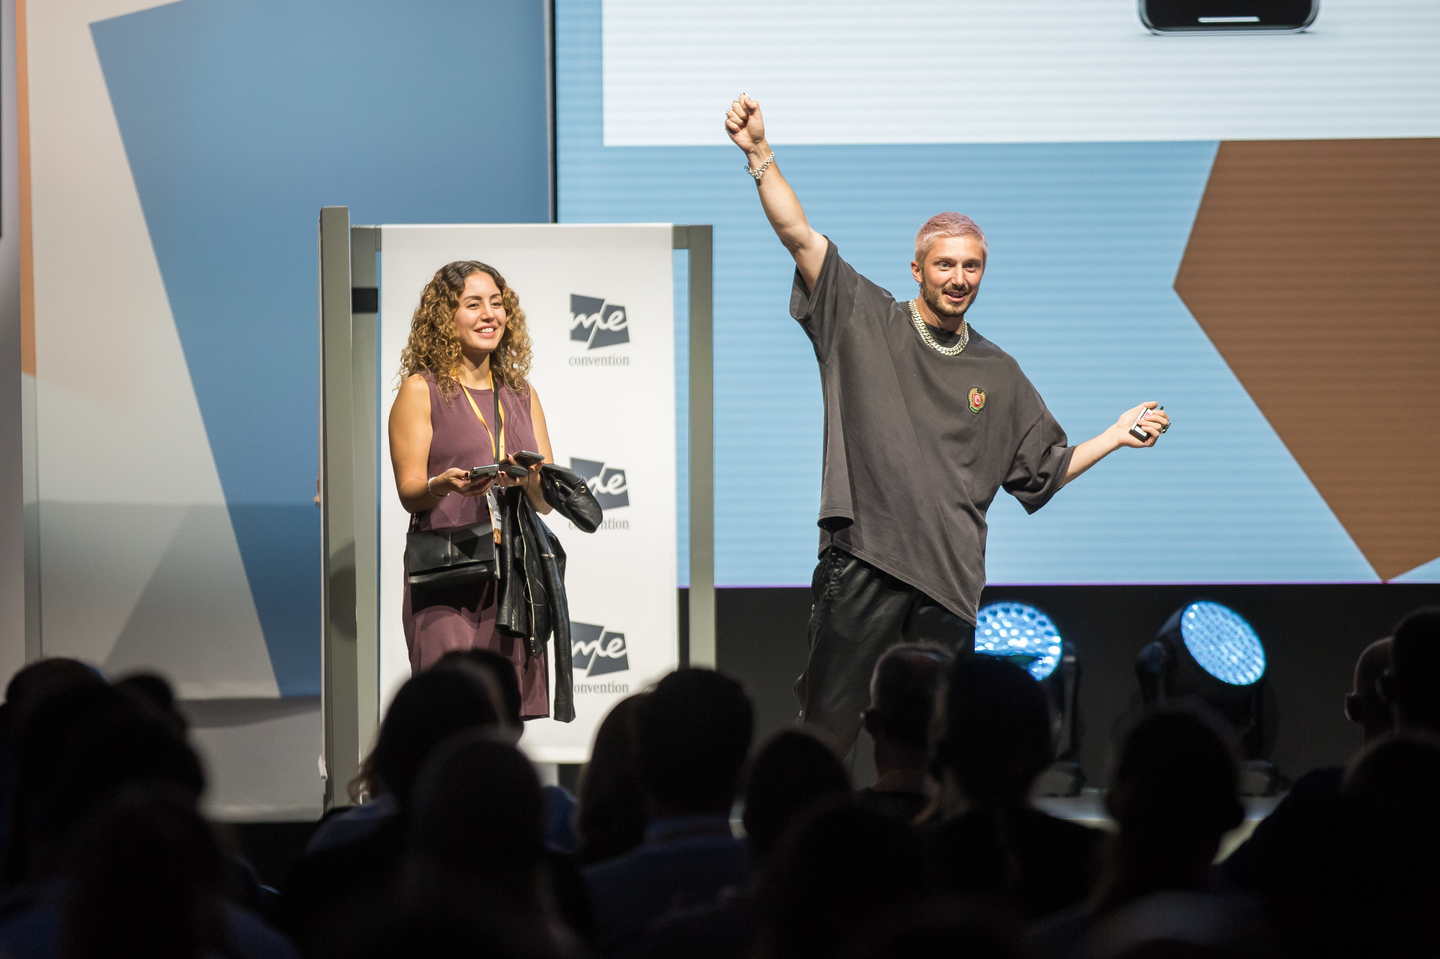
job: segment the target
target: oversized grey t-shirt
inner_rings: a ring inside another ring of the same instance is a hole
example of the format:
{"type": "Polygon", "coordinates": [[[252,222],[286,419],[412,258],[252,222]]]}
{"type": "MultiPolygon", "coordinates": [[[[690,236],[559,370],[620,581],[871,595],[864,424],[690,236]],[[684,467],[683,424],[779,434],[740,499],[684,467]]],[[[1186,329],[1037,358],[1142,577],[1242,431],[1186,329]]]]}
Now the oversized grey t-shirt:
{"type": "Polygon", "coordinates": [[[944,356],[927,345],[913,325],[907,305],[856,272],[830,243],[814,290],[808,293],[797,269],[790,310],[811,339],[820,368],[825,416],[820,549],[835,545],[919,589],[963,619],[973,624],[985,578],[986,512],[999,488],[1005,488],[1031,513],[1043,506],[1061,486],[1072,454],[1065,434],[1015,360],[971,328],[968,347],[956,356],[944,356]]]}

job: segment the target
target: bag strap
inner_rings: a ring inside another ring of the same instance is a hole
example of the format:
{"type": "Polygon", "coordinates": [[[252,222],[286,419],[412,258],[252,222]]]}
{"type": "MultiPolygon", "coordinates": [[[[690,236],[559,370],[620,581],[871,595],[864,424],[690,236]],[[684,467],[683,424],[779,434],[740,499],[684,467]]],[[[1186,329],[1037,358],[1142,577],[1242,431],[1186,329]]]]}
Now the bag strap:
{"type": "Polygon", "coordinates": [[[500,389],[494,382],[493,372],[491,375],[492,397],[494,404],[494,418],[500,425],[499,447],[495,459],[497,464],[506,456],[505,445],[505,434],[504,421],[499,396],[500,389]]]}

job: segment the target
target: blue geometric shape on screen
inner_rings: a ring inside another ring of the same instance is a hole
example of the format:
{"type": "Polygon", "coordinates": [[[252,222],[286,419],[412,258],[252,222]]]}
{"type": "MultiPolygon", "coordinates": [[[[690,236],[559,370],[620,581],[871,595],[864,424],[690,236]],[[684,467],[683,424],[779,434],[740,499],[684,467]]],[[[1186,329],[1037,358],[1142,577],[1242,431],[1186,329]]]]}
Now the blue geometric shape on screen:
{"type": "Polygon", "coordinates": [[[316,554],[320,533],[320,510],[311,505],[231,504],[228,510],[281,695],[315,695],[318,691],[318,675],[312,678],[315,637],[314,630],[319,630],[318,561],[316,554]]]}
{"type": "Polygon", "coordinates": [[[1053,673],[1062,655],[1062,639],[1052,621],[1035,607],[1015,602],[1000,602],[981,607],[977,615],[974,652],[1007,660],[1026,669],[1035,680],[1043,680],[1053,673]]]}
{"type": "Polygon", "coordinates": [[[186,0],[91,24],[92,32],[282,696],[320,692],[320,551],[318,511],[311,506],[317,463],[317,216],[321,205],[348,205],[352,222],[545,222],[549,216],[543,4],[482,0],[427,0],[422,14],[412,5],[370,0],[186,0]],[[477,38],[483,36],[483,60],[477,61],[477,38]]]}
{"type": "Polygon", "coordinates": [[[1229,608],[1214,602],[1200,601],[1186,607],[1180,619],[1181,635],[1188,652],[1207,673],[1225,683],[1239,686],[1252,685],[1263,676],[1266,666],[1264,648],[1258,636],[1246,620],[1229,608]]]}
{"type": "Polygon", "coordinates": [[[1437,558],[1393,578],[1390,582],[1399,583],[1440,583],[1440,557],[1437,558]]]}

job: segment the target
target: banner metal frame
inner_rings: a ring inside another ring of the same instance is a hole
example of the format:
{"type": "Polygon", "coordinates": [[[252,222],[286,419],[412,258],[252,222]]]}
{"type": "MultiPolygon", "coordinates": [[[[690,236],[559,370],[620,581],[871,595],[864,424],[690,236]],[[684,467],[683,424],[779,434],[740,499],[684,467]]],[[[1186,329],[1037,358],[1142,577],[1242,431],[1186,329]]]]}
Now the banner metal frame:
{"type": "MultiPolygon", "coordinates": [[[[378,441],[381,421],[378,358],[378,281],[375,256],[381,252],[380,226],[350,226],[348,207],[324,207],[320,214],[320,435],[322,535],[322,673],[324,808],[348,804],[347,785],[358,773],[380,722],[379,608],[380,602],[378,441]]],[[[672,225],[672,248],[689,252],[689,566],[688,613],[677,652],[680,665],[713,668],[717,666],[714,567],[713,228],[712,224],[672,225]]]]}

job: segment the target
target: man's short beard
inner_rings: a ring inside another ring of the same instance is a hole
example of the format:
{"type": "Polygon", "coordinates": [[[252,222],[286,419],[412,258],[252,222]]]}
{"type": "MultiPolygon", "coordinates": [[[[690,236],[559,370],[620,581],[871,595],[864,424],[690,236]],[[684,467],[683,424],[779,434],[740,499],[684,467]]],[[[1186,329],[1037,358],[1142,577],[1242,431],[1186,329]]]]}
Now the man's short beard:
{"type": "Polygon", "coordinates": [[[921,283],[921,293],[922,297],[936,315],[943,317],[963,318],[968,308],[969,303],[959,308],[950,306],[942,297],[943,287],[935,287],[927,283],[921,283]]]}

